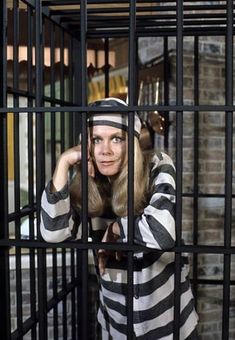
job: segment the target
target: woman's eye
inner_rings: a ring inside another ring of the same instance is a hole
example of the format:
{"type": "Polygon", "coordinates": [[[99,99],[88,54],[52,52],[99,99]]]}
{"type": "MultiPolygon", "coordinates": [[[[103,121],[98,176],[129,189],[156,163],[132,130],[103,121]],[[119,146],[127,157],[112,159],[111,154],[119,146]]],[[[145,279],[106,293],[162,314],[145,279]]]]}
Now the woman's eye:
{"type": "Polygon", "coordinates": [[[101,140],[101,139],[97,137],[92,139],[93,144],[98,144],[101,140]]]}
{"type": "Polygon", "coordinates": [[[119,143],[123,141],[123,138],[119,137],[114,137],[113,140],[114,143],[119,143]]]}

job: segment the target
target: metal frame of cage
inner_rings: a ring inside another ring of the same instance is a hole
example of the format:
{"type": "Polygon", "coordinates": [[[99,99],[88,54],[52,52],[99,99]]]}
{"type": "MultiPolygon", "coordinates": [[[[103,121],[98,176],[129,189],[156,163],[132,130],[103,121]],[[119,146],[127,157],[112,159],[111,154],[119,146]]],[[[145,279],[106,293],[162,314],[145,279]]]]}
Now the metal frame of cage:
{"type": "MultiPolygon", "coordinates": [[[[67,296],[71,293],[72,307],[71,333],[73,339],[88,339],[89,330],[88,319],[88,249],[99,249],[101,245],[88,242],[87,223],[87,166],[86,151],[87,145],[86,116],[90,109],[87,105],[86,43],[89,38],[105,38],[106,64],[110,38],[127,37],[129,42],[128,79],[129,86],[128,99],[129,106],[122,111],[129,114],[129,152],[128,193],[130,198],[128,208],[128,242],[122,245],[102,244],[103,248],[127,251],[128,257],[128,339],[132,339],[133,329],[133,262],[132,253],[142,247],[134,245],[132,225],[133,219],[133,141],[134,111],[149,111],[158,110],[167,114],[170,110],[176,112],[176,164],[177,174],[176,247],[171,250],[175,252],[175,281],[174,340],[179,339],[179,324],[180,296],[178,288],[180,283],[180,258],[182,252],[193,253],[193,283],[195,295],[197,299],[197,284],[202,283],[223,285],[223,297],[222,340],[229,339],[230,286],[235,284],[231,279],[231,257],[235,252],[235,248],[231,245],[232,199],[233,131],[233,48],[234,6],[233,1],[229,0],[212,5],[202,2],[194,4],[188,1],[161,1],[162,6],[157,6],[155,1],[114,1],[119,7],[119,23],[114,9],[105,7],[89,7],[101,1],[90,0],[84,1],[73,0],[67,1],[57,0],[51,1],[13,0],[13,49],[14,53],[13,68],[13,87],[7,85],[7,1],[3,0],[0,10],[0,25],[2,33],[0,37],[0,68],[1,72],[0,89],[0,194],[0,269],[2,276],[0,283],[0,331],[1,339],[22,339],[30,330],[32,339],[48,339],[47,316],[49,311],[53,311],[54,339],[58,339],[58,303],[62,301],[63,339],[68,339],[66,302],[67,296]],[[79,132],[82,132],[82,151],[83,155],[82,170],[84,180],[82,188],[82,243],[64,242],[57,244],[47,244],[39,237],[35,240],[33,216],[37,215],[37,231],[39,236],[40,206],[40,199],[45,180],[45,150],[44,139],[45,127],[44,114],[50,111],[51,133],[51,172],[55,165],[55,113],[60,111],[61,141],[61,150],[65,148],[65,113],[69,113],[69,145],[73,145],[79,132]],[[198,115],[200,111],[225,111],[226,127],[226,137],[225,158],[226,162],[225,187],[224,241],[224,246],[197,246],[198,197],[205,197],[198,190],[198,115]],[[137,43],[140,36],[163,36],[166,45],[168,37],[176,36],[176,105],[169,105],[166,98],[164,105],[138,106],[136,97],[137,69],[137,43]],[[198,71],[198,37],[202,35],[223,35],[226,39],[226,96],[225,105],[200,105],[198,100],[199,96],[198,71]],[[69,64],[69,100],[65,99],[63,64],[60,70],[60,99],[55,96],[54,75],[55,62],[51,53],[51,95],[46,97],[43,91],[43,55],[45,19],[50,21],[50,49],[54,49],[55,26],[59,27],[61,50],[64,45],[64,35],[68,34],[69,64]],[[183,119],[185,110],[194,113],[195,136],[194,143],[195,150],[194,159],[194,192],[189,194],[182,193],[182,181],[183,119]],[[19,40],[19,5],[20,1],[27,7],[27,33],[28,47],[35,45],[35,80],[32,73],[32,49],[28,48],[28,74],[27,91],[19,90],[19,70],[17,48],[19,40]],[[183,39],[186,34],[194,37],[195,62],[195,82],[194,105],[183,105],[183,39]],[[20,188],[19,117],[23,112],[27,112],[28,130],[28,167],[29,179],[28,206],[20,207],[20,188]],[[197,254],[222,254],[224,259],[223,281],[198,280],[197,272],[197,256],[197,254]],[[8,176],[7,121],[8,112],[14,112],[14,178],[15,212],[8,214],[8,176]],[[194,199],[194,216],[193,245],[183,245],[181,241],[182,227],[182,198],[188,196],[194,199]],[[22,272],[21,263],[22,249],[28,249],[30,262],[30,317],[23,321],[22,306],[22,272]],[[11,247],[15,247],[16,269],[17,323],[16,331],[11,332],[9,253],[11,247]],[[47,249],[51,249],[53,261],[53,275],[57,277],[57,252],[61,251],[63,276],[62,289],[58,292],[57,280],[53,280],[53,297],[47,300],[47,284],[46,259],[47,249]],[[26,216],[29,218],[29,240],[21,240],[20,229],[21,219],[26,216]],[[71,281],[66,281],[66,257],[68,253],[71,260],[71,281]],[[50,6],[70,5],[77,4],[79,8],[75,10],[50,9],[50,6]],[[15,239],[9,238],[9,224],[12,220],[15,225],[15,239]],[[20,96],[27,98],[28,107],[20,107],[19,101],[20,96]],[[36,140],[36,163],[33,162],[33,140],[34,136],[36,140]],[[8,108],[7,93],[13,96],[13,107],[8,108]],[[152,14],[147,14],[149,10],[146,3],[153,3],[152,14]],[[102,21],[96,14],[101,15],[107,19],[102,21]],[[205,10],[204,14],[197,14],[197,10],[205,10]],[[34,185],[34,171],[36,171],[36,185],[34,185]],[[33,116],[35,120],[35,131],[33,127],[33,116]],[[76,298],[81,302],[76,305],[76,298]]],[[[106,96],[109,92],[108,80],[109,74],[105,73],[106,96]]],[[[103,0],[101,4],[106,5],[108,1],[103,0]]]]}

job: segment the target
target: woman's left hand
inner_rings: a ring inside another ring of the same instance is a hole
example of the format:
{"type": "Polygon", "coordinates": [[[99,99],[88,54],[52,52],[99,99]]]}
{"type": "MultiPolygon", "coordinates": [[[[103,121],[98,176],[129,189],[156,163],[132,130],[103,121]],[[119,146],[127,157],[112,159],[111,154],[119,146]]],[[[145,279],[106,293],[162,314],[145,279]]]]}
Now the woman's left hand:
{"type": "MultiPolygon", "coordinates": [[[[106,264],[109,257],[115,257],[116,261],[121,259],[121,252],[117,251],[113,251],[108,249],[99,249],[97,255],[98,259],[98,263],[100,275],[103,275],[105,271],[106,264]]],[[[113,222],[115,223],[110,224],[106,230],[106,231],[102,239],[102,242],[115,243],[116,243],[120,236],[120,230],[119,226],[117,222],[113,222]]]]}

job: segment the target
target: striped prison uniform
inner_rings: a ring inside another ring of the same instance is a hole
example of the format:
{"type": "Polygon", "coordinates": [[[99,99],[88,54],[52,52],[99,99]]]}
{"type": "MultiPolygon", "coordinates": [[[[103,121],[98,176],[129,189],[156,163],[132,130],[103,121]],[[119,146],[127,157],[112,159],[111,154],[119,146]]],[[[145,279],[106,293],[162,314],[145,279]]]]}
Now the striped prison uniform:
{"type": "MultiPolygon", "coordinates": [[[[144,340],[173,340],[174,312],[174,281],[175,271],[174,252],[166,251],[175,246],[175,169],[171,158],[163,152],[158,155],[154,154],[150,163],[150,198],[148,204],[141,215],[134,217],[134,244],[145,246],[143,251],[134,253],[133,264],[133,288],[134,292],[133,301],[133,339],[144,340]]],[[[127,296],[127,256],[123,255],[120,261],[111,258],[107,261],[105,272],[99,279],[100,285],[100,304],[98,314],[98,320],[102,327],[114,339],[123,340],[127,338],[127,310],[126,306],[127,296]]],[[[50,182],[42,194],[41,219],[41,235],[48,242],[59,242],[69,239],[79,239],[81,235],[81,228],[77,228],[73,212],[70,203],[69,188],[68,184],[60,192],[50,193],[50,182]]],[[[198,317],[194,307],[194,301],[189,281],[189,271],[187,257],[182,255],[181,261],[180,306],[180,339],[184,340],[193,332],[197,324],[198,317]]],[[[91,219],[91,233],[93,240],[100,241],[105,230],[110,223],[115,220],[119,223],[121,233],[120,242],[127,242],[127,217],[116,218],[104,216],[91,219]]]]}

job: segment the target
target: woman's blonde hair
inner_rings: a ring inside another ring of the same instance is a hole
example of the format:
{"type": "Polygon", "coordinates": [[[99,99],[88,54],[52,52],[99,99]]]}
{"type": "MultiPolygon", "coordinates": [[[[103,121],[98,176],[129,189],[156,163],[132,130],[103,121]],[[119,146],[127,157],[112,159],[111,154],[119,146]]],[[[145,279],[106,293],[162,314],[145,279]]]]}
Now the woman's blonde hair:
{"type": "MultiPolygon", "coordinates": [[[[111,185],[107,177],[102,175],[97,171],[95,178],[88,176],[88,213],[90,217],[102,216],[106,209],[112,208],[112,210],[118,217],[127,216],[128,198],[128,162],[126,162],[120,172],[112,183],[111,185]]],[[[144,155],[140,147],[139,141],[135,136],[134,141],[134,213],[136,214],[141,213],[146,205],[148,182],[149,181],[148,156],[144,155]]],[[[75,177],[71,184],[70,191],[72,204],[79,209],[81,209],[81,166],[79,166],[75,177]]]]}

